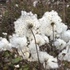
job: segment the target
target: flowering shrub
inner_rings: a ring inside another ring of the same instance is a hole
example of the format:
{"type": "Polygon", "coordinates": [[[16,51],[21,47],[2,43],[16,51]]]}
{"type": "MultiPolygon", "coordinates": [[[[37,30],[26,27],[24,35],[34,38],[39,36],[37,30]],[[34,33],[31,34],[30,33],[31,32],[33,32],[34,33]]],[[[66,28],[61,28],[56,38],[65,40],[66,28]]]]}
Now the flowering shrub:
{"type": "Polygon", "coordinates": [[[45,14],[41,17],[43,18],[38,19],[36,14],[34,14],[31,12],[21,11],[21,15],[20,18],[19,18],[14,22],[14,26],[15,32],[13,35],[9,36],[9,42],[5,39],[4,38],[0,38],[0,49],[2,50],[6,49],[4,50],[10,50],[11,52],[11,48],[14,47],[18,49],[19,56],[20,54],[23,58],[24,59],[25,59],[31,62],[37,61],[42,64],[44,65],[42,66],[46,69],[57,69],[59,67],[58,63],[58,59],[61,60],[70,61],[69,56],[70,50],[69,45],[70,47],[70,30],[68,30],[68,26],[64,24],[56,11],[53,10],[49,12],[45,12],[45,14]],[[53,57],[55,56],[47,52],[48,50],[48,48],[49,46],[50,50],[49,52],[55,53],[55,51],[59,54],[55,57],[53,57]],[[41,51],[40,48],[41,45],[43,49],[43,45],[45,45],[45,44],[49,45],[47,46],[46,45],[47,51],[42,50],[44,51],[41,51]],[[4,47],[5,46],[7,47],[4,47]]]}

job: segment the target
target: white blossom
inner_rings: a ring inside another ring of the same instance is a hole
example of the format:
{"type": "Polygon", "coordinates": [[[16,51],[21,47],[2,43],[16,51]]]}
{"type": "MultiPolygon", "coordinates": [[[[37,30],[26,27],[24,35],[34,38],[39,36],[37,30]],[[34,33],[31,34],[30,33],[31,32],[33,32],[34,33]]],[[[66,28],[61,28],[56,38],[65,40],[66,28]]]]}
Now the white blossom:
{"type": "MultiPolygon", "coordinates": [[[[55,69],[58,68],[58,62],[57,62],[57,58],[55,58],[47,53],[45,52],[41,52],[40,50],[38,54],[39,54],[39,59],[41,63],[43,64],[44,68],[46,68],[46,69],[55,69]],[[45,61],[46,61],[46,65],[45,65],[45,61]],[[46,66],[46,67],[45,67],[46,66]]],[[[29,61],[38,61],[38,57],[37,57],[37,54],[33,54],[32,57],[29,61]]]]}
{"type": "Polygon", "coordinates": [[[29,47],[30,53],[33,53],[31,54],[37,53],[37,50],[40,51],[39,50],[39,46],[37,44],[37,49],[36,48],[35,42],[33,41],[31,41],[28,47],[29,47]]]}
{"type": "Polygon", "coordinates": [[[39,18],[39,21],[41,25],[39,29],[41,33],[46,34],[44,35],[50,36],[53,32],[53,31],[59,34],[66,30],[67,30],[67,26],[63,23],[62,22],[62,21],[57,12],[53,11],[49,12],[46,12],[40,20],[39,18]],[[56,16],[56,17],[55,18],[55,16],[56,16]]]}
{"type": "Polygon", "coordinates": [[[21,37],[17,36],[13,36],[9,39],[10,41],[10,42],[12,45],[12,47],[19,48],[21,48],[22,50],[22,48],[27,46],[27,40],[25,36],[21,37]]]}
{"type": "Polygon", "coordinates": [[[64,41],[68,42],[70,39],[70,30],[66,30],[68,31],[64,31],[61,35],[61,37],[64,41]]]}
{"type": "Polygon", "coordinates": [[[29,30],[29,26],[32,26],[32,30],[35,32],[37,29],[37,27],[38,29],[40,25],[36,16],[37,15],[35,15],[31,13],[32,12],[28,13],[24,11],[22,11],[22,13],[20,14],[22,14],[20,18],[16,21],[14,22],[15,28],[15,33],[16,33],[20,36],[27,35],[25,36],[29,36],[29,33],[31,36],[31,31],[29,30]]]}
{"type": "Polygon", "coordinates": [[[18,49],[18,51],[19,55],[23,57],[23,59],[27,59],[28,61],[30,53],[29,54],[29,49],[30,48],[26,47],[22,49],[18,49]]]}
{"type": "Polygon", "coordinates": [[[54,41],[54,46],[59,50],[61,50],[65,48],[66,46],[66,42],[61,39],[56,39],[55,43],[54,41]]]}
{"type": "Polygon", "coordinates": [[[10,42],[9,44],[9,41],[5,38],[1,38],[0,43],[0,51],[5,50],[11,50],[11,46],[12,46],[10,42]]]}
{"type": "Polygon", "coordinates": [[[53,58],[49,58],[46,62],[47,63],[44,62],[43,66],[45,67],[43,68],[50,69],[57,69],[58,67],[58,63],[57,59],[52,57],[53,58]],[[45,66],[45,64],[46,64],[46,65],[45,66]]]}
{"type": "Polygon", "coordinates": [[[49,69],[53,69],[58,68],[58,65],[57,58],[55,58],[47,53],[45,52],[41,52],[40,50],[39,54],[39,58],[41,63],[43,63],[44,68],[49,69]]]}
{"type": "Polygon", "coordinates": [[[58,57],[59,59],[60,60],[64,60],[70,62],[70,47],[68,46],[67,45],[66,49],[65,49],[60,53],[58,57]]]}

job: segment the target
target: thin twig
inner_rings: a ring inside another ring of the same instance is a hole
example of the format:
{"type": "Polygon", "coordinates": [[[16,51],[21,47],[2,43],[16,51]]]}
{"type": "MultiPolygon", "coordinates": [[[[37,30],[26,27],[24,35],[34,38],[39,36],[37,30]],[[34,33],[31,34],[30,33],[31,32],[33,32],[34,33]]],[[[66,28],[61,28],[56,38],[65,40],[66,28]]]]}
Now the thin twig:
{"type": "Polygon", "coordinates": [[[37,47],[36,39],[34,34],[32,30],[33,29],[30,29],[33,35],[35,42],[36,49],[38,60],[39,65],[40,64],[39,55],[37,47]]]}
{"type": "MultiPolygon", "coordinates": [[[[52,22],[51,24],[52,26],[53,36],[53,44],[54,42],[55,39],[54,38],[55,38],[54,35],[54,22],[52,22]]],[[[54,53],[54,45],[52,50],[53,50],[54,53]]]]}
{"type": "Polygon", "coordinates": [[[47,43],[46,43],[50,49],[51,52],[51,45],[47,43]]]}
{"type": "Polygon", "coordinates": [[[19,44],[20,51],[23,53],[21,54],[25,56],[20,46],[19,44]]]}
{"type": "Polygon", "coordinates": [[[47,62],[46,64],[47,61],[45,59],[45,69],[43,70],[47,70],[46,68],[47,62]]]}
{"type": "Polygon", "coordinates": [[[53,43],[55,39],[54,38],[54,25],[52,26],[53,34],[53,43]]]}

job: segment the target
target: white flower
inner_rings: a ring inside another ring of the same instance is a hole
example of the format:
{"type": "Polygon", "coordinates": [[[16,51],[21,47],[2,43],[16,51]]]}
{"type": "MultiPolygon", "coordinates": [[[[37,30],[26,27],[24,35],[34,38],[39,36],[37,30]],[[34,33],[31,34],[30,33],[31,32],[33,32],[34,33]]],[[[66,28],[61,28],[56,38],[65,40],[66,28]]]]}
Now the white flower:
{"type": "Polygon", "coordinates": [[[20,55],[24,58],[22,59],[28,59],[30,54],[29,52],[29,48],[27,47],[23,47],[23,49],[19,49],[18,51],[19,55],[20,55]]]}
{"type": "Polygon", "coordinates": [[[31,35],[31,33],[29,29],[30,29],[31,27],[34,32],[38,29],[36,28],[39,28],[40,25],[36,15],[35,15],[30,12],[28,13],[24,11],[22,11],[20,18],[16,21],[14,22],[15,28],[15,33],[19,35],[20,36],[26,35],[27,36],[31,35]]]}
{"type": "MultiPolygon", "coordinates": [[[[41,46],[45,44],[45,43],[49,43],[49,40],[47,36],[39,34],[35,34],[36,44],[39,46],[41,46]]],[[[29,38],[30,41],[35,41],[33,36],[32,34],[29,38]]]]}
{"type": "Polygon", "coordinates": [[[39,29],[39,30],[41,34],[46,34],[44,35],[50,36],[52,33],[52,26],[49,25],[48,27],[46,24],[42,24],[39,29]]]}
{"type": "Polygon", "coordinates": [[[61,37],[64,41],[68,42],[70,39],[70,30],[66,30],[68,31],[64,31],[61,35],[61,37]]]}
{"type": "Polygon", "coordinates": [[[49,39],[46,35],[42,35],[42,36],[45,41],[45,43],[49,43],[49,39]]]}
{"type": "Polygon", "coordinates": [[[37,53],[37,50],[39,51],[39,46],[37,44],[37,49],[36,48],[35,41],[31,41],[28,47],[29,47],[29,49],[32,54],[37,53]]]}
{"type": "Polygon", "coordinates": [[[49,20],[50,24],[52,22],[56,23],[59,22],[60,23],[62,21],[57,12],[53,10],[51,12],[47,12],[43,15],[46,17],[46,20],[49,20]]]}
{"type": "Polygon", "coordinates": [[[60,60],[64,60],[70,62],[70,47],[68,46],[67,45],[66,49],[64,49],[58,56],[59,61],[60,60]]]}
{"type": "Polygon", "coordinates": [[[62,32],[66,31],[68,29],[67,25],[66,25],[63,23],[61,23],[62,32]]]}
{"type": "Polygon", "coordinates": [[[60,38],[60,34],[56,32],[53,33],[52,31],[52,34],[50,36],[50,40],[55,40],[59,38],[60,38]]]}
{"type": "Polygon", "coordinates": [[[53,57],[54,56],[49,55],[47,52],[39,51],[39,58],[41,63],[43,63],[49,59],[53,57]]]}
{"type": "Polygon", "coordinates": [[[67,25],[65,25],[65,24],[61,22],[62,23],[58,23],[57,22],[55,31],[60,34],[61,33],[67,30],[67,25]]]}
{"type": "Polygon", "coordinates": [[[56,33],[54,34],[56,38],[59,35],[60,36],[61,33],[67,30],[67,26],[64,23],[63,24],[61,18],[59,16],[57,12],[54,11],[51,11],[51,12],[46,12],[43,16],[43,17],[39,19],[39,22],[40,22],[41,26],[39,27],[39,33],[47,35],[47,36],[51,36],[52,37],[53,36],[53,31],[54,31],[54,33],[56,33]],[[55,34],[57,34],[55,35],[55,34]],[[56,35],[57,35],[57,36],[56,35]]]}
{"type": "Polygon", "coordinates": [[[12,47],[14,47],[18,49],[19,56],[20,54],[23,58],[24,59],[28,59],[29,57],[29,48],[27,46],[27,40],[25,36],[21,37],[19,37],[19,36],[14,34],[14,35],[10,37],[10,40],[9,38],[11,45],[12,43],[12,47]]]}
{"type": "Polygon", "coordinates": [[[27,40],[25,36],[21,37],[17,36],[12,36],[9,40],[11,41],[9,42],[13,45],[11,46],[19,49],[21,48],[22,50],[24,46],[25,48],[27,45],[27,40]]]}
{"type": "Polygon", "coordinates": [[[58,67],[58,62],[56,58],[51,57],[45,62],[47,63],[44,62],[43,64],[44,68],[49,69],[57,69],[58,67]],[[45,64],[46,64],[46,65],[45,66],[45,64]]]}
{"type": "Polygon", "coordinates": [[[56,39],[54,43],[54,46],[59,50],[61,50],[65,48],[66,46],[66,42],[61,39],[56,39]]]}
{"type": "Polygon", "coordinates": [[[31,56],[29,60],[30,61],[38,61],[37,53],[38,54],[37,52],[39,52],[39,46],[38,45],[36,46],[35,42],[33,41],[31,41],[29,47],[28,45],[31,55],[31,56]],[[37,47],[37,49],[35,48],[37,47]]]}
{"type": "Polygon", "coordinates": [[[46,65],[46,69],[53,69],[58,68],[58,66],[57,59],[45,52],[40,51],[38,52],[39,56],[37,58],[37,54],[35,53],[36,54],[32,54],[32,58],[28,61],[38,61],[38,58],[39,57],[40,62],[43,63],[44,69],[46,65]],[[46,60],[46,64],[45,66],[45,62],[46,60]]]}
{"type": "Polygon", "coordinates": [[[20,19],[18,19],[18,20],[14,22],[15,28],[14,26],[15,30],[15,34],[16,32],[19,36],[23,36],[25,31],[23,30],[25,29],[23,25],[25,23],[20,19]]]}
{"type": "Polygon", "coordinates": [[[36,41],[36,43],[40,46],[45,44],[45,40],[44,39],[41,35],[37,34],[35,35],[36,41]]]}
{"type": "Polygon", "coordinates": [[[6,38],[2,38],[0,41],[0,51],[5,50],[10,50],[11,49],[11,45],[6,38]]]}
{"type": "Polygon", "coordinates": [[[41,19],[39,19],[40,24],[39,31],[41,34],[46,34],[44,35],[50,36],[52,32],[52,27],[50,25],[50,21],[48,20],[47,19],[44,15],[41,19]]]}
{"type": "MultiPolygon", "coordinates": [[[[41,52],[40,50],[38,54],[39,54],[39,59],[41,63],[43,63],[44,68],[46,68],[46,69],[55,69],[55,68],[58,68],[58,63],[57,63],[57,59],[45,52],[41,52]],[[45,65],[45,61],[46,61],[46,65],[45,65]],[[46,66],[46,67],[45,67],[46,66]]],[[[32,59],[31,59],[32,61],[38,61],[38,57],[37,57],[37,54],[33,54],[32,59]]]]}
{"type": "Polygon", "coordinates": [[[67,44],[66,49],[63,50],[58,56],[59,60],[64,60],[70,62],[70,40],[67,44]]]}
{"type": "Polygon", "coordinates": [[[70,46],[70,39],[69,42],[68,41],[67,46],[70,46]]]}
{"type": "Polygon", "coordinates": [[[60,33],[64,30],[61,28],[66,28],[66,26],[62,23],[60,22],[62,21],[60,17],[58,16],[57,12],[53,11],[49,12],[46,12],[40,20],[39,18],[39,21],[41,25],[39,29],[40,29],[41,33],[46,34],[44,35],[50,36],[53,32],[53,28],[54,30],[54,32],[60,33]]]}

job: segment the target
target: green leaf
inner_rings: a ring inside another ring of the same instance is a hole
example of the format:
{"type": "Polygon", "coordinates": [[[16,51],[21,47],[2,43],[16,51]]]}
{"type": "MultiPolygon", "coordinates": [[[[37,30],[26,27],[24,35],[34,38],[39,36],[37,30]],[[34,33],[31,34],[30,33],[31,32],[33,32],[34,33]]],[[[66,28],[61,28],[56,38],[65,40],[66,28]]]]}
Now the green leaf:
{"type": "Polygon", "coordinates": [[[29,66],[27,65],[26,64],[23,68],[23,70],[29,70],[29,66]]]}
{"type": "Polygon", "coordinates": [[[10,56],[10,52],[9,51],[5,51],[3,54],[4,57],[9,57],[10,56]]]}
{"type": "Polygon", "coordinates": [[[20,62],[22,60],[21,57],[16,57],[18,58],[12,59],[11,63],[12,61],[12,64],[16,64],[20,62]]]}

